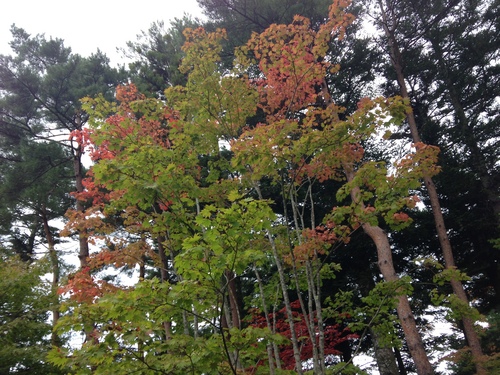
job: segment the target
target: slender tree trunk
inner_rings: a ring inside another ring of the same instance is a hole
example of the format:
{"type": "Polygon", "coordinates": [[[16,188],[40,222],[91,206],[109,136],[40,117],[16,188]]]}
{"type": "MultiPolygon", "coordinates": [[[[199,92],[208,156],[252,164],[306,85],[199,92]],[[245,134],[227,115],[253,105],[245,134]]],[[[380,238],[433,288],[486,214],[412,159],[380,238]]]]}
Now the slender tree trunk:
{"type": "MultiPolygon", "coordinates": [[[[76,181],[76,190],[79,194],[84,191],[83,180],[83,168],[81,162],[81,151],[80,146],[78,146],[74,158],[73,162],[76,181]]],[[[83,231],[78,233],[79,239],[79,254],[80,266],[82,269],[88,266],[89,248],[88,244],[87,233],[83,231]]],[[[80,200],[76,199],[76,212],[84,212],[85,208],[84,203],[80,200]]]]}
{"type": "MultiPolygon", "coordinates": [[[[169,278],[168,271],[169,266],[168,261],[168,257],[165,251],[164,243],[166,239],[164,236],[158,236],[157,243],[160,260],[160,272],[161,282],[168,282],[169,278]]],[[[170,321],[163,322],[163,326],[165,333],[165,338],[167,341],[172,338],[171,325],[170,321]]]]}
{"type": "MultiPolygon", "coordinates": [[[[499,226],[500,214],[500,197],[495,191],[495,185],[492,177],[488,171],[487,163],[479,147],[473,130],[464,108],[460,100],[460,96],[455,87],[450,77],[448,66],[442,49],[438,41],[428,35],[427,38],[431,44],[438,62],[439,70],[446,86],[451,103],[465,144],[469,150],[474,169],[479,174],[479,180],[491,207],[496,226],[499,226]]],[[[500,267],[493,261],[490,270],[494,288],[497,296],[500,296],[500,286],[498,282],[500,275],[500,267]]],[[[420,20],[425,24],[426,20],[420,20]]],[[[470,342],[469,343],[472,351],[472,346],[470,342]]]]}
{"type": "MultiPolygon", "coordinates": [[[[315,290],[315,284],[313,279],[311,266],[309,259],[305,262],[308,298],[308,304],[307,309],[302,296],[301,289],[299,283],[297,264],[293,248],[292,239],[288,231],[289,239],[289,246],[290,256],[292,260],[293,271],[295,286],[302,313],[305,321],[312,347],[313,363],[313,370],[314,374],[320,374],[324,373],[324,359],[322,363],[320,358],[324,358],[319,351],[319,346],[316,337],[317,330],[321,332],[320,334],[324,339],[323,327],[314,323],[313,305],[315,301],[313,294],[315,290]]],[[[297,200],[297,191],[293,183],[289,189],[290,202],[294,224],[296,239],[299,245],[302,244],[302,235],[301,228],[305,227],[303,217],[300,213],[297,200]]],[[[283,203],[286,219],[288,222],[288,216],[286,206],[285,194],[283,194],[283,203]]]]}
{"type": "Polygon", "coordinates": [[[236,328],[241,329],[241,324],[239,306],[237,296],[237,291],[235,274],[230,270],[225,270],[225,275],[227,286],[229,303],[232,326],[236,328]]]}
{"type": "Polygon", "coordinates": [[[60,317],[59,304],[57,291],[58,291],[60,279],[60,273],[59,260],[56,251],[54,238],[51,231],[48,223],[48,219],[45,207],[42,207],[41,211],[41,215],[43,224],[44,231],[47,243],[52,272],[51,292],[55,300],[56,300],[52,309],[52,325],[51,344],[55,347],[59,347],[61,344],[61,340],[54,329],[54,328],[60,317]]]}
{"type": "MultiPolygon", "coordinates": [[[[383,5],[382,0],[378,0],[382,16],[382,24],[389,44],[391,61],[396,74],[397,81],[403,98],[410,99],[406,85],[403,69],[403,62],[395,34],[395,28],[396,22],[393,8],[391,8],[390,2],[386,1],[387,8],[383,5]],[[388,12],[392,12],[392,26],[389,20],[388,12]]],[[[446,269],[456,269],[452,248],[449,239],[444,221],[437,191],[434,182],[430,176],[424,176],[424,182],[428,192],[438,237],[443,256],[446,269]]],[[[479,338],[475,330],[472,320],[466,317],[462,318],[464,333],[475,362],[477,374],[481,375],[486,373],[481,364],[481,360],[483,355],[479,338]]],[[[468,305],[469,302],[461,281],[454,279],[451,282],[453,293],[462,301],[468,305]]],[[[422,141],[420,136],[415,118],[412,111],[407,116],[407,118],[414,144],[422,141]]]]}
{"type": "MultiPolygon", "coordinates": [[[[140,281],[144,280],[146,275],[145,273],[146,269],[145,265],[146,261],[146,257],[147,256],[143,255],[141,256],[141,260],[139,263],[139,279],[140,281]]],[[[137,342],[137,346],[139,358],[140,360],[144,360],[145,356],[145,348],[144,341],[140,338],[138,338],[137,342]]],[[[144,240],[144,236],[141,236],[141,240],[144,240]]]]}
{"type": "MultiPolygon", "coordinates": [[[[274,259],[277,267],[281,290],[283,295],[288,322],[290,327],[293,352],[294,353],[295,367],[298,375],[303,375],[298,339],[296,334],[293,314],[289,297],[288,292],[284,269],[279,255],[276,246],[274,239],[270,232],[268,230],[267,236],[270,243],[274,259]]],[[[255,188],[258,194],[259,199],[263,199],[262,193],[259,186],[255,183],[255,188]]]]}
{"type": "MultiPolygon", "coordinates": [[[[82,146],[79,144],[73,148],[73,165],[75,177],[75,182],[76,192],[81,193],[84,191],[83,181],[84,177],[83,166],[81,161],[83,153],[82,146]]],[[[79,232],[79,255],[80,265],[81,269],[82,269],[88,266],[89,248],[87,234],[86,232],[79,232]]],[[[78,199],[76,201],[76,211],[82,213],[83,213],[85,209],[84,202],[78,199]]],[[[80,130],[82,126],[81,119],[81,114],[77,113],[75,119],[75,127],[80,130]]]]}
{"type": "MultiPolygon", "coordinates": [[[[263,311],[265,316],[267,328],[273,333],[275,333],[274,328],[269,318],[269,313],[266,302],[263,284],[262,280],[255,264],[253,267],[259,288],[262,304],[263,311]]],[[[274,358],[276,358],[276,367],[280,370],[281,366],[279,355],[279,350],[276,344],[267,344],[267,349],[270,375],[275,375],[275,369],[274,358]]]]}
{"type": "MultiPolygon", "coordinates": [[[[83,166],[81,161],[83,153],[82,146],[78,143],[73,149],[73,168],[75,176],[75,185],[77,193],[82,193],[84,189],[83,181],[84,177],[83,166]]],[[[80,270],[84,270],[88,268],[89,252],[88,236],[86,230],[83,230],[78,232],[79,244],[79,252],[78,256],[80,263],[80,270]]],[[[85,335],[86,337],[85,342],[92,342],[96,343],[97,339],[95,333],[96,330],[94,322],[86,322],[88,326],[85,330],[85,335]]],[[[76,199],[76,211],[83,214],[85,210],[85,203],[79,199],[76,199]]],[[[81,119],[81,114],[77,113],[75,116],[75,128],[80,130],[83,125],[81,119]]]]}
{"type": "Polygon", "coordinates": [[[399,370],[399,374],[402,375],[407,375],[407,371],[400,351],[398,348],[394,348],[394,352],[399,370]]]}
{"type": "Polygon", "coordinates": [[[157,242],[159,258],[160,258],[160,274],[161,282],[168,282],[169,278],[168,272],[169,266],[168,261],[168,257],[166,253],[164,244],[165,240],[166,240],[164,236],[158,236],[157,242]]]}

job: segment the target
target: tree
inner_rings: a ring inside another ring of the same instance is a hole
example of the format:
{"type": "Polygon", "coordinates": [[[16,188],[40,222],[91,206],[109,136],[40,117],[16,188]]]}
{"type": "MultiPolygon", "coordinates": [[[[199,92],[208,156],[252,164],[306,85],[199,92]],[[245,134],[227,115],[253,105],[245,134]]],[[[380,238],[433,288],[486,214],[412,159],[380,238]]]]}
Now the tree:
{"type": "Polygon", "coordinates": [[[0,261],[0,328],[2,332],[0,339],[0,369],[3,374],[57,374],[61,371],[47,362],[46,356],[51,347],[50,336],[52,327],[48,320],[47,310],[56,303],[52,294],[50,285],[42,279],[43,274],[49,270],[47,258],[37,263],[29,263],[12,256],[6,257],[2,250],[0,261]]]}
{"type": "MultiPolygon", "coordinates": [[[[450,80],[441,47],[435,38],[437,34],[433,34],[433,29],[439,25],[443,19],[451,15],[451,10],[458,2],[454,3],[437,5],[424,16],[421,9],[413,8],[421,25],[417,22],[411,22],[413,31],[416,27],[422,34],[423,39],[416,39],[421,49],[429,41],[437,61],[438,70],[435,77],[445,83],[441,87],[448,92],[448,96],[451,100],[451,107],[455,112],[456,117],[462,125],[462,130],[465,123],[465,113],[460,104],[456,89],[450,80]],[[429,19],[430,14],[434,15],[429,19]]],[[[406,10],[404,12],[396,4],[379,1],[380,14],[379,23],[384,30],[387,41],[390,58],[402,96],[409,99],[409,93],[406,82],[406,76],[404,72],[405,64],[400,45],[406,46],[407,41],[399,25],[408,16],[406,10]]],[[[444,221],[442,211],[434,181],[429,177],[423,177],[427,189],[438,236],[443,255],[445,266],[448,271],[456,269],[452,248],[444,221]]],[[[485,373],[482,364],[482,351],[478,336],[474,328],[472,319],[464,314],[462,321],[464,332],[476,364],[476,370],[480,373],[485,373]]],[[[462,305],[468,306],[468,298],[458,275],[451,277],[450,282],[454,293],[462,305]]],[[[476,161],[475,165],[483,170],[478,174],[484,176],[486,181],[490,181],[484,164],[478,161],[483,157],[478,151],[477,144],[469,138],[468,147],[472,149],[472,154],[476,161]]],[[[413,140],[417,142],[422,140],[414,114],[410,113],[408,117],[408,123],[413,140]]],[[[492,105],[491,98],[486,95],[483,108],[487,108],[492,105]]]]}
{"type": "Polygon", "coordinates": [[[143,93],[158,96],[163,96],[163,92],[167,86],[172,85],[173,86],[185,84],[186,78],[178,69],[181,63],[183,55],[182,46],[185,42],[185,38],[182,32],[185,28],[193,28],[199,25],[200,21],[192,18],[186,17],[172,21],[168,30],[164,30],[164,22],[153,23],[147,31],[143,31],[137,38],[136,42],[131,41],[127,43],[127,50],[122,51],[126,57],[133,60],[129,65],[129,73],[131,80],[138,88],[143,93]]]}
{"type": "MultiPolygon", "coordinates": [[[[81,184],[84,172],[81,161],[82,150],[68,139],[73,130],[81,129],[85,126],[86,118],[80,109],[79,99],[88,95],[94,95],[100,92],[107,93],[119,80],[119,72],[109,67],[109,60],[100,51],[86,59],[71,53],[71,49],[64,46],[63,41],[59,39],[46,40],[43,35],[31,37],[25,30],[12,26],[13,39],[11,45],[15,56],[1,56],[0,69],[2,96],[1,116],[3,136],[16,144],[22,139],[60,143],[67,149],[68,162],[72,164],[76,190],[80,192],[83,188],[81,184]]],[[[88,256],[88,246],[83,232],[80,236],[80,259],[83,266],[88,256]]]]}
{"type": "Polygon", "coordinates": [[[310,343],[313,373],[326,373],[328,342],[324,319],[339,317],[325,309],[322,283],[334,274],[333,264],[324,265],[332,245],[349,242],[350,234],[362,228],[376,245],[380,269],[387,282],[381,284],[389,294],[370,303],[374,312],[396,308],[419,373],[432,373],[407,297],[411,289],[407,280],[396,275],[388,236],[379,223],[396,231],[410,225],[409,217],[403,210],[413,208],[418,200],[409,191],[419,188],[422,174],[435,174],[436,149],[420,144],[390,165],[367,157],[362,146],[386,126],[399,124],[408,112],[405,101],[400,98],[363,99],[355,112],[341,119],[342,110],[333,103],[324,82],[326,73],[336,71],[326,56],[332,29],[341,33],[353,17],[341,11],[344,3],[331,7],[329,22],[315,32],[307,19],[297,16],[291,25],[276,25],[254,37],[238,56],[233,74],[223,75],[218,70],[223,32],[207,33],[202,29],[186,31],[185,58],[180,69],[189,75],[186,86],[167,89],[165,102],[139,94],[134,86],[119,87],[116,98],[121,102],[115,105],[101,98],[85,101],[92,129],[74,134],[90,148],[96,164],[77,199],[93,201],[85,211],[70,213],[69,229],[82,230],[107,245],[88,262],[90,269],[77,273],[64,289],[72,294],[74,314],[60,321],[63,330],[77,329],[93,321],[91,342],[69,355],[64,351],[52,355],[55,362],[70,366],[85,363],[96,373],[133,367],[175,373],[194,371],[216,358],[220,365],[213,371],[234,373],[246,371],[252,363],[265,361],[271,374],[282,371],[278,348],[282,342],[269,318],[263,330],[244,326],[236,283],[253,269],[257,282],[253,294],[259,296],[250,307],[285,309],[296,373],[304,371],[291,298],[296,297],[310,343]],[[134,288],[126,290],[96,277],[94,272],[109,264],[133,266],[142,263],[145,255],[156,259],[161,275],[160,281],[141,280],[134,288]],[[329,180],[339,180],[334,209],[322,221],[316,221],[310,186],[329,180]],[[290,206],[280,225],[260,189],[260,181],[265,178],[282,189],[283,207],[290,206]],[[266,293],[259,273],[269,267],[276,270],[277,299],[266,293]],[[119,214],[125,226],[119,229],[142,240],[123,242],[112,219],[119,214]],[[245,127],[247,118],[255,113],[258,104],[266,121],[255,127],[245,127]],[[234,155],[230,162],[222,156],[220,139],[231,141],[234,155]],[[251,80],[245,73],[249,63],[257,65],[262,74],[251,80]],[[307,225],[299,197],[312,202],[307,225]],[[158,254],[151,253],[151,242],[158,245],[158,254]],[[245,197],[250,192],[257,194],[258,200],[245,197]],[[259,346],[248,345],[259,337],[259,346]],[[214,352],[215,342],[224,349],[214,352]],[[206,170],[199,162],[207,160],[206,170]],[[119,356],[108,356],[109,350],[119,356]]]}
{"type": "MultiPolygon", "coordinates": [[[[297,337],[303,337],[301,344],[301,361],[304,362],[310,361],[313,357],[314,346],[307,332],[308,330],[306,322],[312,317],[305,317],[302,315],[300,303],[298,300],[291,303],[293,310],[293,315],[297,323],[294,327],[297,337]]],[[[357,336],[351,334],[347,328],[342,329],[338,324],[325,327],[325,360],[327,364],[332,361],[332,356],[342,353],[336,347],[349,339],[357,336]]],[[[286,308],[282,309],[265,317],[256,315],[252,324],[263,328],[267,326],[269,320],[275,322],[276,327],[276,331],[291,340],[292,336],[290,330],[290,326],[287,322],[287,317],[286,308]]],[[[292,370],[296,367],[292,345],[282,345],[279,352],[280,357],[285,369],[292,370]]],[[[312,312],[313,317],[316,314],[312,312]]]]}
{"type": "Polygon", "coordinates": [[[228,31],[229,45],[225,52],[232,55],[234,48],[245,44],[248,40],[253,32],[261,33],[272,24],[286,24],[291,22],[294,16],[299,14],[311,19],[312,24],[317,25],[322,24],[328,11],[331,1],[327,0],[317,0],[306,2],[291,0],[278,1],[274,0],[265,1],[217,0],[198,0],[198,3],[210,21],[206,26],[223,28],[228,31]]]}
{"type": "MultiPolygon", "coordinates": [[[[45,251],[44,246],[47,250],[46,257],[50,259],[52,276],[52,295],[56,298],[60,280],[60,258],[55,247],[58,240],[58,229],[51,226],[50,221],[54,219],[60,219],[71,204],[68,193],[71,189],[71,166],[67,164],[68,156],[58,144],[54,143],[28,141],[24,140],[20,144],[15,156],[16,161],[8,164],[4,163],[2,170],[3,183],[0,190],[1,204],[4,214],[2,220],[2,233],[11,244],[11,248],[26,262],[36,262],[45,251]]],[[[54,303],[52,307],[52,319],[54,325],[57,321],[59,316],[59,305],[54,303]]],[[[58,345],[60,340],[54,332],[51,343],[58,345]]]]}
{"type": "MultiPolygon", "coordinates": [[[[84,172],[82,161],[83,152],[79,145],[73,141],[73,131],[84,127],[87,119],[81,111],[80,97],[101,93],[106,94],[124,75],[109,66],[109,59],[99,51],[87,58],[72,54],[60,39],[46,39],[42,34],[32,37],[23,29],[12,26],[13,39],[10,43],[14,56],[0,56],[1,97],[0,109],[2,157],[4,164],[2,168],[3,192],[2,209],[9,213],[8,220],[4,221],[4,229],[26,260],[32,259],[38,235],[45,239],[39,242],[47,246],[52,264],[52,293],[58,289],[60,276],[60,261],[55,246],[58,240],[57,231],[48,223],[53,219],[60,219],[71,203],[68,194],[73,190],[82,191],[84,172]],[[30,232],[19,231],[14,226],[22,222],[30,232]],[[68,188],[71,182],[75,188],[68,188]]],[[[79,255],[81,266],[85,267],[89,253],[86,233],[79,232],[79,255]]],[[[59,307],[55,303],[52,307],[54,325],[59,317],[59,307]]],[[[59,345],[59,337],[54,333],[52,339],[53,345],[59,345]]],[[[84,202],[76,201],[77,210],[83,210],[84,202]]]]}
{"type": "MultiPolygon", "coordinates": [[[[385,108],[391,112],[396,122],[405,111],[397,105],[398,101],[388,102],[396,107],[382,105],[382,100],[375,103],[366,100],[359,104],[359,110],[347,118],[346,122],[339,121],[338,109],[331,100],[324,82],[325,73],[330,67],[324,56],[327,49],[323,38],[330,36],[332,25],[328,24],[316,34],[310,29],[307,20],[297,17],[293,25],[271,27],[260,36],[254,36],[249,45],[258,60],[260,69],[265,78],[255,81],[262,96],[261,104],[267,115],[267,123],[245,134],[245,142],[233,147],[239,160],[250,167],[251,174],[257,181],[262,175],[269,174],[279,180],[280,174],[276,171],[282,168],[287,176],[294,176],[295,170],[303,170],[306,176],[327,179],[337,175],[339,168],[347,178],[347,182],[337,194],[337,199],[341,200],[350,195],[353,202],[351,213],[372,211],[369,199],[376,197],[380,200],[380,210],[373,208],[373,212],[381,214],[388,224],[398,228],[405,220],[406,214],[401,216],[396,210],[403,207],[389,200],[397,197],[383,193],[387,171],[379,163],[360,164],[365,154],[359,143],[368,140],[376,126],[368,127],[369,122],[382,126],[382,118],[372,118],[370,113],[374,105],[381,105],[380,116],[385,108]],[[378,192],[366,193],[365,181],[376,180],[368,183],[378,192]],[[321,137],[320,147],[307,149],[315,144],[315,137],[321,137]],[[352,127],[353,132],[341,131],[343,126],[352,127]],[[298,153],[294,154],[294,148],[298,146],[298,153]],[[328,140],[323,139],[324,134],[328,134],[328,140]],[[339,134],[339,138],[335,140],[335,134],[339,134]],[[384,213],[388,207],[394,207],[384,213]],[[315,173],[323,173],[318,177],[315,173]]],[[[436,149],[417,144],[417,152],[399,163],[397,176],[389,177],[389,185],[394,184],[391,189],[400,192],[419,186],[418,181],[413,179],[421,173],[435,173],[432,163],[436,149]],[[406,177],[407,186],[400,178],[407,173],[403,170],[414,161],[419,167],[410,168],[412,175],[406,177]]],[[[405,296],[401,295],[399,299],[398,312],[410,350],[420,373],[432,373],[432,369],[413,319],[410,306],[405,296]]],[[[399,281],[392,262],[392,254],[387,235],[376,221],[360,217],[360,221],[355,220],[377,245],[380,270],[388,282],[399,281]]],[[[330,19],[341,29],[348,22],[348,18],[342,18],[342,12],[334,13],[336,8],[332,7],[330,19]]],[[[295,223],[295,230],[299,229],[297,207],[292,212],[295,223]]],[[[344,221],[338,215],[329,219],[338,225],[344,221]]],[[[344,210],[338,208],[336,215],[344,210]]]]}

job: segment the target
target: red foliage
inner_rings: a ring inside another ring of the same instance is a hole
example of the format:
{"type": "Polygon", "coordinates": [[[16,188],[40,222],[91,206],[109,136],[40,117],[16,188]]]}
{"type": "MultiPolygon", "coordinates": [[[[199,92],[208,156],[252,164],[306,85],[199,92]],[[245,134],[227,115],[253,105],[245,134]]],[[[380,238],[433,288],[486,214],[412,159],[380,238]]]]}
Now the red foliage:
{"type": "Polygon", "coordinates": [[[104,281],[95,281],[90,272],[90,267],[85,267],[69,277],[68,282],[65,286],[60,287],[58,293],[60,294],[69,293],[71,299],[79,303],[91,303],[104,294],[117,289],[115,287],[104,281]]]}
{"type": "MultiPolygon", "coordinates": [[[[300,301],[297,300],[291,303],[294,319],[294,328],[298,339],[300,343],[300,352],[301,360],[304,361],[313,358],[313,344],[307,328],[307,323],[311,318],[309,313],[305,315],[301,312],[300,301]]],[[[352,334],[348,328],[343,328],[338,324],[324,326],[325,357],[332,355],[338,355],[342,353],[336,347],[340,344],[350,339],[359,337],[355,334],[352,334]]],[[[287,318],[286,309],[285,307],[275,313],[271,313],[268,317],[270,321],[276,324],[275,328],[276,332],[281,334],[290,339],[292,338],[290,326],[287,318]]],[[[280,346],[280,351],[279,355],[285,369],[292,370],[295,368],[295,362],[292,343],[280,346]]],[[[253,316],[252,326],[262,328],[267,327],[265,316],[257,314],[253,316]]],[[[316,328],[315,337],[315,345],[319,346],[319,335],[316,328]]],[[[313,318],[314,324],[317,325],[317,319],[313,318]]],[[[315,315],[315,311],[311,314],[315,315]]]]}
{"type": "Polygon", "coordinates": [[[121,102],[127,102],[125,103],[131,102],[135,100],[141,100],[145,99],[145,96],[139,92],[136,86],[132,84],[127,84],[129,85],[119,85],[116,89],[116,99],[121,102]]]}

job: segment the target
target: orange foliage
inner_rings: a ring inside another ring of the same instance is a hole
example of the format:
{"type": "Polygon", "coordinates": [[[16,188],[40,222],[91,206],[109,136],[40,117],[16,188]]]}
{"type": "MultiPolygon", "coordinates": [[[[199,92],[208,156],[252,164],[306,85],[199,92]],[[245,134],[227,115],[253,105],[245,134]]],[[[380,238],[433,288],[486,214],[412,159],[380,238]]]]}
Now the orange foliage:
{"type": "Polygon", "coordinates": [[[90,273],[90,267],[85,267],[68,278],[68,283],[64,286],[60,287],[58,293],[60,294],[69,293],[71,299],[79,303],[93,303],[98,298],[105,294],[117,290],[118,288],[102,280],[96,281],[90,273]]]}

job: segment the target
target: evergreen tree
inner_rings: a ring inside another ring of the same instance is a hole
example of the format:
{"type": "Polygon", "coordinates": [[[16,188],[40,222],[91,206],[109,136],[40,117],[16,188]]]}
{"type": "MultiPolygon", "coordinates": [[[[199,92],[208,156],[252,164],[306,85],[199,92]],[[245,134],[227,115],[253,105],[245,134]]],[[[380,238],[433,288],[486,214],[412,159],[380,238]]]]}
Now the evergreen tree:
{"type": "Polygon", "coordinates": [[[179,66],[184,55],[182,48],[185,41],[183,30],[187,28],[194,28],[201,24],[199,20],[185,16],[183,19],[174,19],[170,24],[169,28],[165,30],[163,22],[153,23],[147,31],[143,31],[137,37],[137,41],[128,41],[126,50],[122,50],[126,57],[133,60],[128,67],[131,81],[135,84],[142,93],[159,97],[163,97],[163,92],[168,86],[183,85],[186,83],[186,76],[179,71],[179,66]]]}

